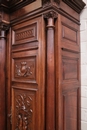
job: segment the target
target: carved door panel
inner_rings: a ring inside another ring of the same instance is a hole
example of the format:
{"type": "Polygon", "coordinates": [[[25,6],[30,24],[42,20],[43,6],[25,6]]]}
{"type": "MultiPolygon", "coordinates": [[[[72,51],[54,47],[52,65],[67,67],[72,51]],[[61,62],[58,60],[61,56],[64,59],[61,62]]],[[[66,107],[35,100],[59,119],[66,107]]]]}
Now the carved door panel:
{"type": "Polygon", "coordinates": [[[12,92],[12,130],[33,130],[37,129],[39,130],[41,129],[39,128],[44,129],[44,81],[44,76],[45,62],[44,58],[45,54],[44,50],[44,46],[43,30],[41,30],[41,27],[44,26],[42,19],[40,17],[33,20],[29,20],[19,24],[12,26],[12,69],[11,73],[12,77],[12,84],[11,88],[12,92]]]}
{"type": "Polygon", "coordinates": [[[59,15],[58,20],[57,22],[56,20],[56,28],[58,28],[58,30],[56,30],[56,35],[58,35],[58,38],[56,42],[56,63],[57,67],[56,76],[58,80],[56,82],[56,104],[57,120],[57,124],[60,124],[60,126],[57,126],[57,129],[64,130],[80,130],[80,65],[79,67],[80,61],[80,57],[79,50],[80,52],[79,43],[79,25],[68,19],[63,16],[59,15]]]}

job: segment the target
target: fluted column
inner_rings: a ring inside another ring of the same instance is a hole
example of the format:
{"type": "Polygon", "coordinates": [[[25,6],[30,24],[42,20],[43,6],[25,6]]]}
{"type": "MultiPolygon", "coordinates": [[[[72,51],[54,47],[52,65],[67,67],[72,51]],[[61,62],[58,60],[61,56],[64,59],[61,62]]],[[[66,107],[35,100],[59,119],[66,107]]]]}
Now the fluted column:
{"type": "Polygon", "coordinates": [[[6,64],[6,34],[5,36],[6,31],[8,28],[8,24],[3,22],[1,22],[0,25],[0,130],[6,130],[6,106],[5,101],[6,99],[5,98],[6,94],[5,96],[6,83],[5,79],[6,73],[6,66],[5,68],[6,64]]]}
{"type": "Polygon", "coordinates": [[[46,130],[55,130],[55,59],[54,44],[55,44],[54,41],[54,31],[55,27],[54,24],[54,20],[57,16],[55,12],[49,12],[49,13],[45,15],[45,17],[47,20],[47,79],[46,94],[46,130]]]}

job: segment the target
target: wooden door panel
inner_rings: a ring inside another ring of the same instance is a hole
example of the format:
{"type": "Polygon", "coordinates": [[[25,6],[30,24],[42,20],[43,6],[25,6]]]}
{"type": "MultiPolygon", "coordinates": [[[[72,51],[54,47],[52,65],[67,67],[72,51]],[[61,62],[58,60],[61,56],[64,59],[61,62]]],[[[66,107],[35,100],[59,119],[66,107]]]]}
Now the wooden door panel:
{"type": "Polygon", "coordinates": [[[22,89],[23,85],[20,89],[15,88],[15,86],[13,86],[12,89],[13,93],[13,97],[14,97],[12,101],[13,103],[12,107],[13,106],[12,110],[13,109],[14,109],[13,116],[14,117],[13,120],[13,130],[22,129],[30,129],[35,130],[35,128],[38,128],[38,116],[37,118],[38,111],[39,107],[38,109],[39,104],[37,103],[38,101],[37,94],[37,90],[33,90],[32,88],[32,90],[22,89]]]}
{"type": "Polygon", "coordinates": [[[38,55],[37,57],[38,52],[37,49],[36,51],[28,51],[20,52],[12,54],[13,59],[12,60],[12,80],[16,82],[21,82],[38,83],[38,73],[37,75],[38,71],[38,55]]]}
{"type": "Polygon", "coordinates": [[[61,40],[60,38],[62,45],[61,43],[61,47],[69,50],[77,52],[78,51],[79,53],[80,50],[79,43],[80,45],[79,41],[80,43],[79,37],[80,33],[79,35],[79,25],[72,21],[68,19],[63,16],[61,16],[61,24],[60,22],[61,30],[61,38],[60,36],[61,40]]]}
{"type": "Polygon", "coordinates": [[[70,91],[69,91],[63,95],[63,99],[64,113],[64,130],[74,130],[72,129],[77,130],[77,90],[72,92],[70,91]]]}
{"type": "Polygon", "coordinates": [[[79,80],[80,80],[79,77],[79,55],[78,53],[74,53],[65,51],[62,51],[62,85],[63,101],[63,110],[64,122],[64,126],[63,130],[77,130],[78,122],[78,107],[79,109],[78,102],[78,94],[79,96],[78,90],[80,85],[79,80]]]}
{"type": "Polygon", "coordinates": [[[79,84],[79,79],[80,81],[79,74],[80,72],[79,71],[80,67],[79,69],[79,54],[78,53],[74,53],[66,51],[62,51],[62,84],[64,84],[73,82],[74,83],[79,84]]]}
{"type": "Polygon", "coordinates": [[[45,57],[44,49],[43,49],[45,45],[44,45],[43,35],[43,31],[41,28],[43,24],[41,16],[37,18],[29,21],[28,20],[24,22],[19,24],[12,27],[12,73],[11,71],[12,79],[12,84],[11,88],[12,92],[12,130],[35,130],[36,128],[39,130],[41,130],[40,129],[42,125],[42,129],[44,129],[44,93],[45,95],[44,86],[44,77],[45,61],[44,57],[45,57]]]}

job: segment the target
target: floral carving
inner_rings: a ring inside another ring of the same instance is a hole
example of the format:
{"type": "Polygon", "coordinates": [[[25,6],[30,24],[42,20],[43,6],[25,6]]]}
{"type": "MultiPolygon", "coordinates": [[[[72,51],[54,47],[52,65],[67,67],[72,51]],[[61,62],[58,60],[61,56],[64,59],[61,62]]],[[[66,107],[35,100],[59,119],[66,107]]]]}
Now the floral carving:
{"type": "Polygon", "coordinates": [[[32,112],[33,114],[32,105],[32,98],[30,96],[23,94],[21,94],[17,96],[16,101],[16,115],[17,121],[15,130],[31,130],[30,124],[32,121],[32,112]]]}
{"type": "Polygon", "coordinates": [[[23,62],[19,63],[22,64],[18,66],[17,64],[16,67],[16,72],[17,76],[24,77],[26,77],[32,75],[31,68],[30,66],[27,66],[27,62],[23,62]]]}

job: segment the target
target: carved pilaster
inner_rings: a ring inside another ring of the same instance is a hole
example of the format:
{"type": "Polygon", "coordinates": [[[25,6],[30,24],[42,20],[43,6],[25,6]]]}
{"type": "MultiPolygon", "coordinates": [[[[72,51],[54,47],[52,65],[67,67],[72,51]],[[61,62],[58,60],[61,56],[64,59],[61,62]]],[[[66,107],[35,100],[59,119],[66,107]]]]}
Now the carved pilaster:
{"type": "Polygon", "coordinates": [[[55,42],[54,44],[54,30],[55,28],[54,19],[57,18],[57,14],[56,13],[52,11],[53,12],[50,12],[44,15],[46,16],[44,16],[47,20],[47,24],[48,22],[47,27],[47,82],[46,97],[46,124],[47,122],[46,126],[46,130],[55,130],[55,67],[54,56],[55,58],[54,54],[55,56],[54,46],[55,42]]]}
{"type": "Polygon", "coordinates": [[[5,93],[6,89],[6,85],[5,87],[6,83],[6,78],[5,80],[6,76],[6,34],[5,36],[6,31],[8,28],[8,24],[6,24],[6,23],[1,21],[0,24],[0,128],[1,130],[5,130],[6,128],[6,121],[5,123],[6,119],[6,101],[5,97],[6,95],[5,93]]]}

